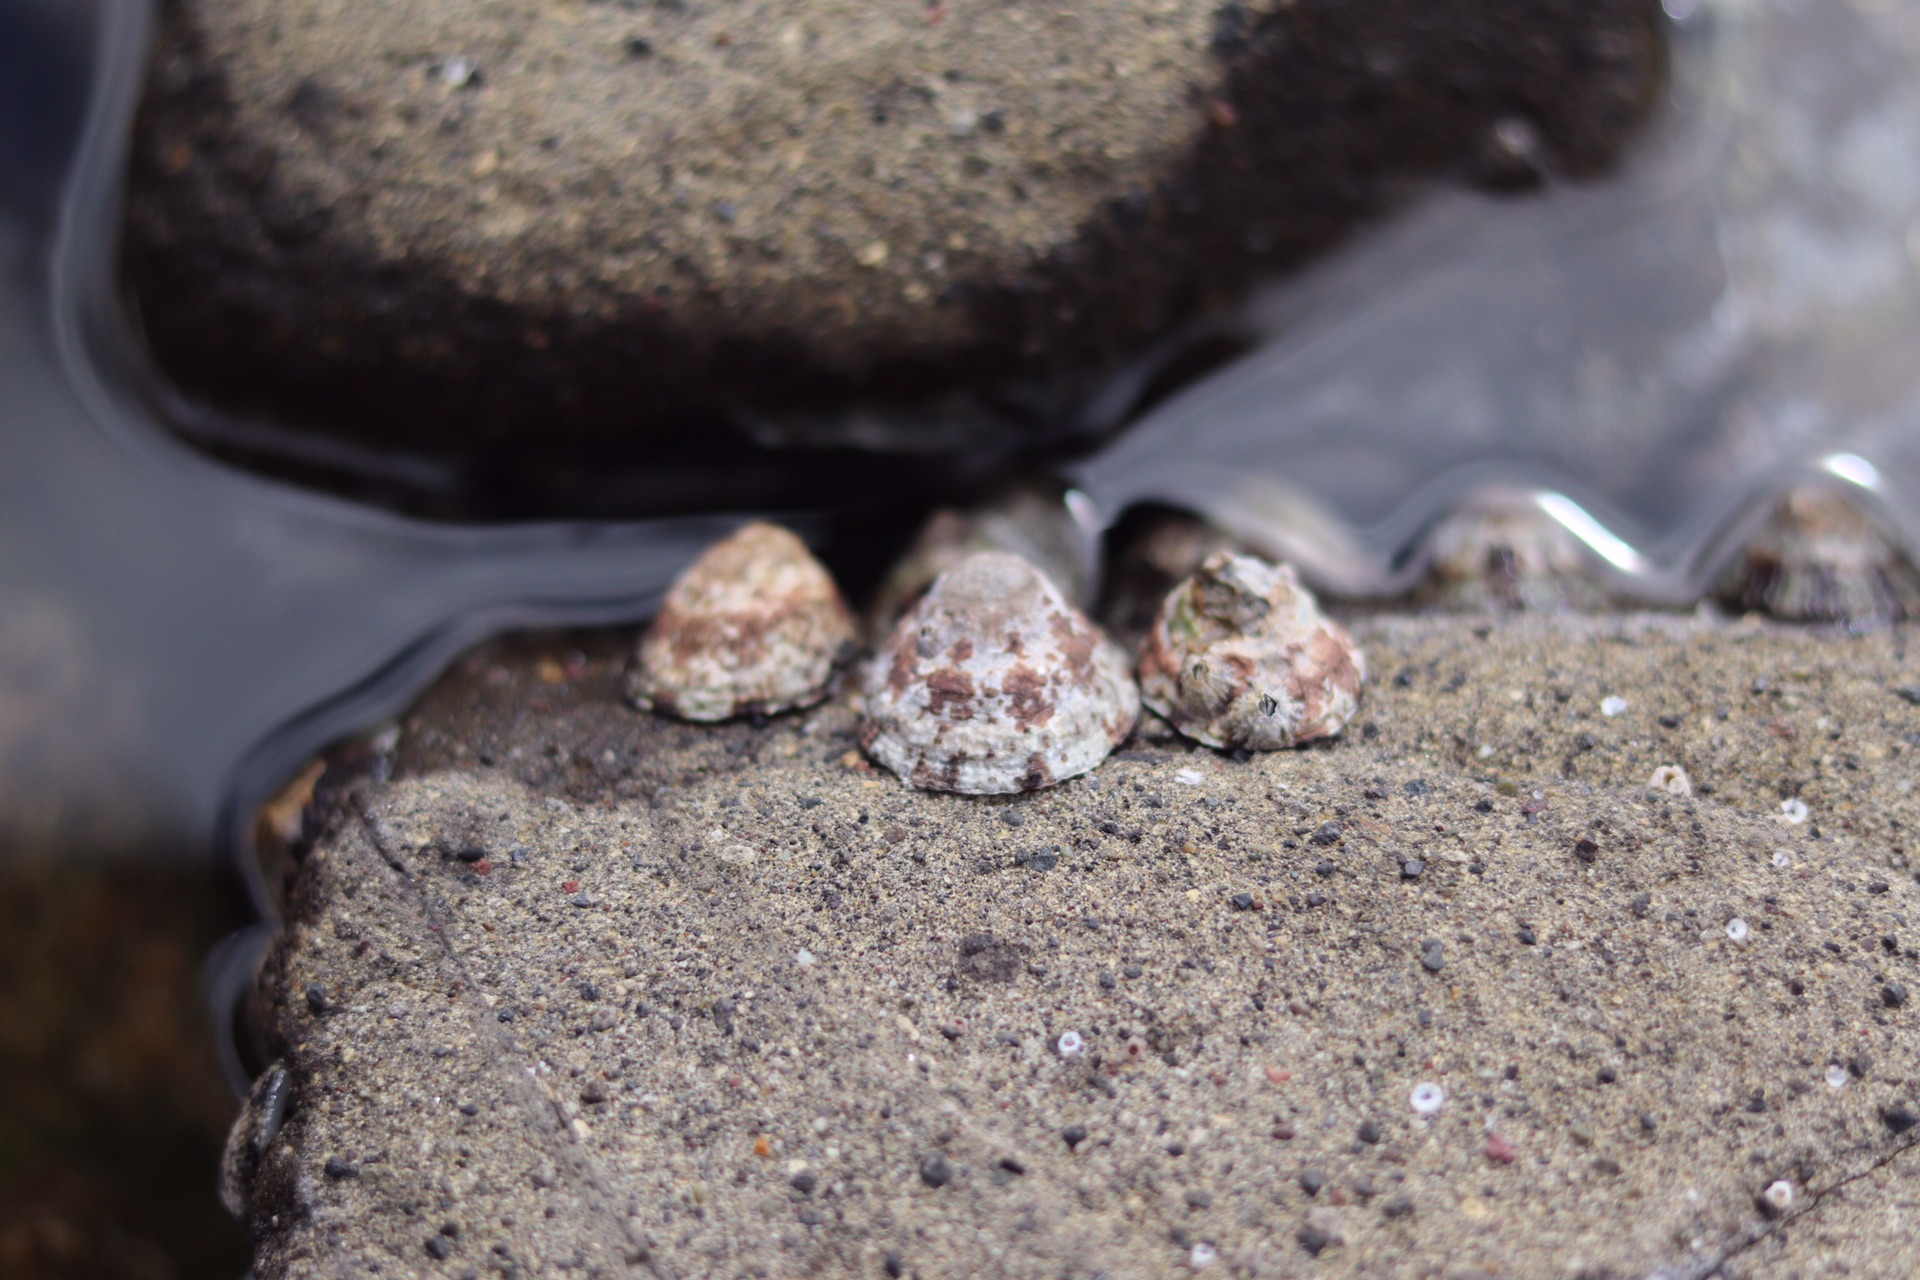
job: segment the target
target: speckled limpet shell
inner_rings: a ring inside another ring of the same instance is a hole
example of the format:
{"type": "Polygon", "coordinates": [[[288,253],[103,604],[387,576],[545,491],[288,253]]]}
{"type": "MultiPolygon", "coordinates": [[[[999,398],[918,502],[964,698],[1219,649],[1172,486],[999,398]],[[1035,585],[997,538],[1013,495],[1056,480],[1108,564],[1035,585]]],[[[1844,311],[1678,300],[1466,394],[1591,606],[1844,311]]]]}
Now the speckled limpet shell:
{"type": "Polygon", "coordinates": [[[941,575],[898,623],[868,670],[862,744],[875,760],[918,788],[973,794],[1015,793],[1040,788],[1091,770],[1129,735],[1138,717],[1139,699],[1124,652],[1066,600],[1048,577],[1018,555],[979,551],[941,575]]]}
{"type": "Polygon", "coordinates": [[[1324,617],[1289,565],[1277,566],[1253,556],[1221,552],[1209,556],[1197,572],[1169,593],[1141,650],[1140,675],[1143,701],[1185,735],[1217,748],[1279,749],[1337,733],[1355,713],[1365,660],[1343,628],[1324,617]]]}
{"type": "Polygon", "coordinates": [[[810,705],[823,699],[837,664],[851,657],[856,645],[853,619],[829,574],[793,533],[770,524],[753,522],[709,548],[673,583],[658,615],[641,640],[629,691],[637,705],[694,721],[711,722],[748,714],[767,714],[810,705]]]}
{"type": "Polygon", "coordinates": [[[1800,621],[1843,620],[1863,624],[1882,623],[1920,616],[1920,571],[1901,554],[1894,540],[1875,520],[1842,492],[1812,484],[1791,490],[1778,502],[1765,524],[1724,577],[1717,592],[1723,602],[1735,608],[1763,610],[1777,618],[1800,621]]]}

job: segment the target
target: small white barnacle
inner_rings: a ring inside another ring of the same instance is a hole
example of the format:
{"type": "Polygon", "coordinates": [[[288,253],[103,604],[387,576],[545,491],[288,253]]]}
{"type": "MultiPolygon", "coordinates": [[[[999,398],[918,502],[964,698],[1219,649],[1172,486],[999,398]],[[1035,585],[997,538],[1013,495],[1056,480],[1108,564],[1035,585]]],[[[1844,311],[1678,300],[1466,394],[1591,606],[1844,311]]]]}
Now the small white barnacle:
{"type": "Polygon", "coordinates": [[[810,705],[823,699],[836,668],[856,651],[854,621],[831,577],[794,533],[767,523],[751,523],[706,550],[674,583],[640,644],[628,691],[637,705],[690,720],[708,722],[749,714],[769,714],[810,705]]]}
{"type": "Polygon", "coordinates": [[[972,794],[1016,793],[1050,785],[1095,768],[1133,730],[1140,702],[1124,653],[1068,601],[1045,575],[1021,557],[1005,552],[978,552],[942,574],[896,625],[867,672],[861,743],[875,760],[918,788],[972,794]]]}
{"type": "Polygon", "coordinates": [[[1142,646],[1139,669],[1143,702],[1188,736],[1213,747],[1272,750],[1336,734],[1356,712],[1365,659],[1343,628],[1325,617],[1289,565],[1276,566],[1253,556],[1222,551],[1209,556],[1198,570],[1167,596],[1142,646]]]}

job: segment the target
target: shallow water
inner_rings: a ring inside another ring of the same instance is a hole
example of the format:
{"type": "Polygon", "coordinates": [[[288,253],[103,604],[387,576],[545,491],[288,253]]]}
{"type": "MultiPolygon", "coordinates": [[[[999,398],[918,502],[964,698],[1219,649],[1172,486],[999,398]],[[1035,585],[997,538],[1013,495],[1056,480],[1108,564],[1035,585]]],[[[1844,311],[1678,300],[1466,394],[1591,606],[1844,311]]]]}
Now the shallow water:
{"type": "MultiPolygon", "coordinates": [[[[1920,425],[1920,6],[1722,2],[1679,21],[1673,104],[1619,176],[1523,199],[1442,192],[1321,270],[1263,293],[1225,327],[1250,352],[1152,408],[1097,454],[1067,466],[1076,512],[1095,533],[1140,501],[1189,506],[1300,562],[1321,584],[1356,595],[1399,591],[1419,570],[1421,535],[1443,513],[1490,484],[1518,490],[1582,537],[1631,590],[1650,600],[1691,600],[1779,487],[1811,472],[1853,488],[1919,545],[1920,425]]],[[[178,409],[130,336],[112,275],[121,169],[153,14],[145,0],[0,0],[0,567],[0,844],[17,849],[241,849],[245,817],[314,749],[396,712],[459,648],[503,628],[640,618],[681,563],[733,521],[724,514],[622,524],[430,524],[283,485],[212,461],[160,425],[178,409]]],[[[1087,409],[1086,426],[1118,426],[1157,365],[1150,359],[1087,409]]]]}
{"type": "Polygon", "coordinates": [[[1098,522],[1145,498],[1198,509],[1253,542],[1297,559],[1321,585],[1352,596],[1397,593],[1420,573],[1420,535],[1441,515],[1489,487],[1519,492],[1586,542],[1626,593],[1663,604],[1697,600],[1781,487],[1814,477],[1851,489],[1915,548],[1920,541],[1920,263],[1920,6],[1896,1],[1668,0],[1674,21],[1672,102],[1616,176],[1522,200],[1444,192],[1314,272],[1266,291],[1227,326],[1252,352],[1150,411],[1112,446],[1071,469],[1098,522]]]}

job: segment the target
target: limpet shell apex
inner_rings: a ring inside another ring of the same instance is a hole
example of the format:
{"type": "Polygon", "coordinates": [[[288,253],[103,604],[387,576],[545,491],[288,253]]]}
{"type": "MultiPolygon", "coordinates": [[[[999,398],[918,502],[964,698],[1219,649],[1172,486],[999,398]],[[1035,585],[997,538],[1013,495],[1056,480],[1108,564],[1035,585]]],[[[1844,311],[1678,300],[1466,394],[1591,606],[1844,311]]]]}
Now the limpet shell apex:
{"type": "Polygon", "coordinates": [[[854,620],[830,575],[795,534],[777,526],[756,521],[710,547],[674,582],[640,644],[629,691],[637,705],[694,721],[711,722],[748,714],[768,714],[810,705],[823,699],[836,667],[856,651],[854,620]]]}
{"type": "Polygon", "coordinates": [[[1017,555],[992,551],[975,553],[941,575],[895,627],[867,672],[862,744],[875,760],[918,788],[973,794],[1015,793],[1043,787],[1091,770],[1129,735],[1138,717],[1139,699],[1124,652],[1066,600],[1045,574],[1017,555]]]}
{"type": "Polygon", "coordinates": [[[1140,677],[1143,702],[1187,736],[1217,748],[1279,749],[1335,734],[1355,715],[1365,659],[1344,629],[1324,616],[1291,567],[1249,556],[1219,551],[1168,595],[1141,649],[1140,677]]]}

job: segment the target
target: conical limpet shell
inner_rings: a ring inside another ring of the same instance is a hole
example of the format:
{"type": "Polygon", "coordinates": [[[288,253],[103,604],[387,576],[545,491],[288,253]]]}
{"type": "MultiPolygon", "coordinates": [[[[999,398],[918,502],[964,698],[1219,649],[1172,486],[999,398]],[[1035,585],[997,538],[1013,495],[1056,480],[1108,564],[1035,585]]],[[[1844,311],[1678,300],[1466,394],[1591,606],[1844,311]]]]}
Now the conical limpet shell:
{"type": "Polygon", "coordinates": [[[770,524],[754,522],[709,548],[673,583],[656,618],[642,638],[629,691],[637,705],[696,721],[717,721],[745,714],[767,714],[810,705],[823,699],[836,665],[850,657],[856,645],[853,620],[830,575],[793,533],[770,524]]]}
{"type": "Polygon", "coordinates": [[[1140,702],[1124,653],[1064,598],[1048,577],[1020,557],[1004,552],[978,552],[943,574],[897,624],[868,671],[862,743],[875,760],[919,788],[974,794],[1014,793],[1044,787],[1092,769],[1132,732],[1140,702]]]}
{"type": "Polygon", "coordinates": [[[1895,540],[1879,522],[1842,491],[1815,485],[1792,489],[1778,503],[1765,524],[1721,580],[1718,593],[1723,602],[1739,609],[1760,609],[1777,618],[1800,621],[1841,620],[1863,623],[1896,621],[1920,615],[1920,572],[1900,551],[1895,540]]]}
{"type": "Polygon", "coordinates": [[[1143,702],[1189,737],[1219,748],[1279,749],[1338,733],[1356,711],[1365,660],[1343,628],[1324,617],[1289,565],[1275,566],[1256,557],[1222,552],[1209,556],[1198,571],[1169,594],[1142,648],[1140,675],[1143,702]]]}

